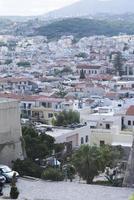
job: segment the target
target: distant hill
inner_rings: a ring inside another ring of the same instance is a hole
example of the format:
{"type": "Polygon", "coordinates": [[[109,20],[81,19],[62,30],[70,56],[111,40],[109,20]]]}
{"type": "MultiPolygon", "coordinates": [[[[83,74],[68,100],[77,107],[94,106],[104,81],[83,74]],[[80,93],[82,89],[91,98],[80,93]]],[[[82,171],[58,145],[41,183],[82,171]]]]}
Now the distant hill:
{"type": "Polygon", "coordinates": [[[46,15],[48,17],[57,17],[55,18],[64,17],[73,17],[91,15],[100,13],[117,14],[130,13],[134,13],[134,0],[81,0],[71,5],[51,12],[46,15]]]}
{"type": "Polygon", "coordinates": [[[92,19],[74,18],[67,18],[69,19],[65,19],[58,21],[56,21],[52,23],[45,26],[43,26],[35,30],[34,34],[37,35],[41,35],[46,36],[50,39],[54,39],[59,38],[64,35],[73,35],[77,38],[86,37],[84,36],[103,35],[110,36],[117,35],[121,33],[134,34],[134,21],[132,20],[128,21],[120,20],[102,20],[92,19]]]}

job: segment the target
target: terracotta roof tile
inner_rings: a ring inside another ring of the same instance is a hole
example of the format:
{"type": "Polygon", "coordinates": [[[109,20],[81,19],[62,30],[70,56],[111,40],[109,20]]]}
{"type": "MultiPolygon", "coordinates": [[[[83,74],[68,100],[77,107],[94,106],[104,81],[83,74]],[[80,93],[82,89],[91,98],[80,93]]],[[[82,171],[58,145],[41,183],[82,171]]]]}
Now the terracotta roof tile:
{"type": "Polygon", "coordinates": [[[131,105],[128,109],[126,113],[126,115],[130,115],[133,116],[134,114],[134,105],[131,105]]]}

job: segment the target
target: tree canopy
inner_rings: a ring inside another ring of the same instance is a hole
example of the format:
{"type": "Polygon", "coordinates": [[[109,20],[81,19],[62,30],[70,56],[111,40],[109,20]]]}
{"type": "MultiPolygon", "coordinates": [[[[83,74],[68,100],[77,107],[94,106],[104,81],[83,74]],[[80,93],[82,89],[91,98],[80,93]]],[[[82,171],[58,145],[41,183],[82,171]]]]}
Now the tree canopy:
{"type": "Polygon", "coordinates": [[[78,112],[70,110],[68,111],[66,111],[65,110],[61,112],[54,117],[56,118],[52,120],[53,125],[58,126],[63,126],[75,123],[79,123],[80,121],[80,114],[78,112]]]}
{"type": "Polygon", "coordinates": [[[109,19],[111,20],[106,19],[102,20],[104,19],[94,19],[74,18],[67,18],[69,19],[58,20],[44,26],[42,26],[35,30],[34,33],[36,35],[43,35],[48,37],[48,39],[58,39],[64,35],[73,35],[74,37],[79,39],[79,38],[92,36],[95,35],[102,35],[111,36],[118,35],[121,33],[132,34],[130,35],[134,34],[134,24],[133,20],[127,20],[109,19]]]}
{"type": "Polygon", "coordinates": [[[113,148],[110,146],[105,145],[101,147],[93,146],[92,147],[88,145],[82,145],[79,150],[78,150],[73,154],[72,161],[76,169],[79,174],[87,183],[88,184],[92,183],[95,176],[99,174],[99,171],[104,171],[105,167],[110,166],[108,167],[113,167],[121,157],[122,155],[122,149],[118,147],[113,148]]]}
{"type": "Polygon", "coordinates": [[[51,155],[52,150],[53,150],[55,145],[54,144],[54,138],[44,133],[39,135],[38,134],[33,128],[29,127],[23,127],[22,132],[25,144],[26,152],[27,156],[32,160],[35,160],[37,158],[42,159],[49,155],[51,155]]]}
{"type": "Polygon", "coordinates": [[[123,58],[121,52],[118,52],[115,56],[114,61],[113,59],[113,63],[115,70],[116,74],[120,76],[123,75],[123,58]]]}

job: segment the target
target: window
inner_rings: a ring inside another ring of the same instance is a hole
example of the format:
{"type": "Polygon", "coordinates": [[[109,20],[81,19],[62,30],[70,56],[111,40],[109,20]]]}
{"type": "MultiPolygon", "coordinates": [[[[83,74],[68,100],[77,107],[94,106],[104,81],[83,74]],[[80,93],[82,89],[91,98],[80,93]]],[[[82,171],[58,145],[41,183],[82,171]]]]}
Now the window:
{"type": "Polygon", "coordinates": [[[103,140],[100,141],[100,146],[104,146],[105,145],[105,141],[103,140]]]}
{"type": "Polygon", "coordinates": [[[48,108],[49,108],[53,107],[50,105],[52,104],[48,102],[48,108]]]}
{"type": "Polygon", "coordinates": [[[28,109],[31,109],[31,104],[28,104],[28,109]]]}
{"type": "Polygon", "coordinates": [[[90,129],[95,129],[95,126],[90,126],[90,129]]]}
{"type": "Polygon", "coordinates": [[[53,117],[53,113],[48,113],[48,118],[52,118],[53,117]]]}
{"type": "Polygon", "coordinates": [[[110,124],[106,124],[106,129],[110,129],[110,124]]]}
{"type": "Polygon", "coordinates": [[[46,102],[42,102],[42,106],[46,108],[46,102]]]}
{"type": "Polygon", "coordinates": [[[133,127],[134,125],[134,120],[133,122],[133,127]]]}
{"type": "Polygon", "coordinates": [[[89,75],[91,73],[89,69],[89,75]]]}
{"type": "Polygon", "coordinates": [[[31,112],[32,111],[28,110],[28,116],[31,116],[31,112]]]}
{"type": "Polygon", "coordinates": [[[131,125],[131,121],[129,119],[128,121],[128,125],[130,126],[131,125]]]}
{"type": "Polygon", "coordinates": [[[84,140],[82,136],[81,139],[81,144],[84,144],[84,140]]]}
{"type": "Polygon", "coordinates": [[[88,142],[88,134],[85,139],[86,143],[88,142]]]}

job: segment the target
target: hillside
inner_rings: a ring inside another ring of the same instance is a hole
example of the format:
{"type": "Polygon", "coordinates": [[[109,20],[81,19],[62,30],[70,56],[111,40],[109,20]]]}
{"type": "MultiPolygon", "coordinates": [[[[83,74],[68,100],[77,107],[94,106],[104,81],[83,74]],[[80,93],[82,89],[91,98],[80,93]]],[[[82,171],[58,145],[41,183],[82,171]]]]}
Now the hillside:
{"type": "Polygon", "coordinates": [[[37,29],[36,30],[34,34],[36,35],[40,35],[47,36],[49,40],[50,39],[55,39],[59,38],[64,35],[74,35],[76,38],[87,37],[85,36],[101,35],[111,36],[120,34],[121,33],[134,34],[134,21],[130,20],[131,21],[125,20],[127,21],[121,20],[102,20],[92,19],[74,18],[67,18],[69,19],[65,19],[58,21],[56,21],[52,23],[45,26],[43,26],[37,29]]]}

